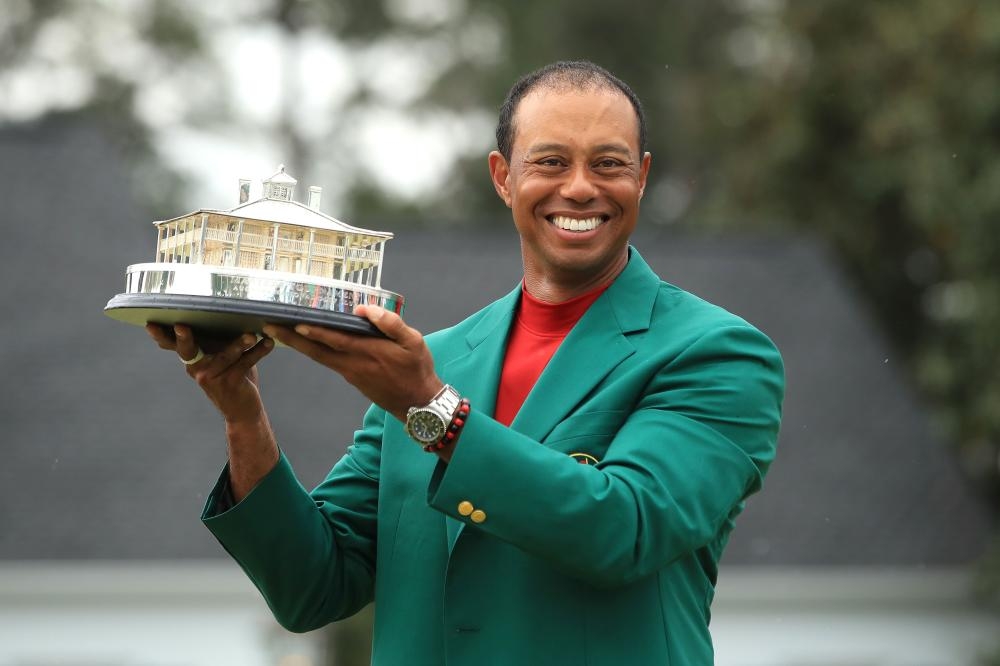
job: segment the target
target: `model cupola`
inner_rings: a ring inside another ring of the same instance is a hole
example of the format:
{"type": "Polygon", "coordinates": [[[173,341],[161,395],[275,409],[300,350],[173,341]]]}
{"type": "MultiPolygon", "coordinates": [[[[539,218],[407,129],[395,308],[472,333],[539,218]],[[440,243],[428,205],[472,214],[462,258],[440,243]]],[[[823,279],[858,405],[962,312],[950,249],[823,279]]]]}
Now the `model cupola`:
{"type": "Polygon", "coordinates": [[[297,180],[286,173],[284,165],[280,165],[277,171],[267,179],[263,181],[263,198],[268,199],[282,201],[292,201],[295,187],[297,180]]]}

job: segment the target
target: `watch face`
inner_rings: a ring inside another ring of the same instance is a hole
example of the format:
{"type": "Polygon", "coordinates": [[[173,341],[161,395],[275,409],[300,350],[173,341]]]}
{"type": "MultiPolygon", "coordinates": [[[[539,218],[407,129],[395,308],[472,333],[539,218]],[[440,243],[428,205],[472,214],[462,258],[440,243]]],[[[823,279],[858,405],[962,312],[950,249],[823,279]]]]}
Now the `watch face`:
{"type": "Polygon", "coordinates": [[[443,437],[445,425],[439,416],[429,411],[421,410],[412,414],[408,420],[407,425],[409,431],[412,437],[422,442],[430,443],[438,441],[443,437]]]}

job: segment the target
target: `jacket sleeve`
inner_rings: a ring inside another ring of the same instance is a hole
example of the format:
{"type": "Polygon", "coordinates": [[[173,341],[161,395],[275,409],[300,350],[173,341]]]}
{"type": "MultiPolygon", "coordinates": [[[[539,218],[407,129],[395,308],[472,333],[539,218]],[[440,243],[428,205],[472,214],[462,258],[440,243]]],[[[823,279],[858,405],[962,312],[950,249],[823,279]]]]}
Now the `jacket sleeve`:
{"type": "Polygon", "coordinates": [[[373,599],[376,549],[376,524],[381,432],[386,413],[376,407],[369,410],[353,444],[324,481],[311,495],[300,485],[283,453],[277,465],[238,505],[218,513],[220,495],[226,491],[227,469],[209,498],[202,519],[207,527],[248,575],[264,597],[278,622],[289,631],[308,631],[357,612],[373,599]]]}
{"type": "Polygon", "coordinates": [[[775,452],[784,387],[781,357],[768,338],[747,324],[710,330],[657,369],[639,391],[633,410],[610,440],[604,457],[597,466],[581,465],[566,454],[532,440],[472,410],[450,463],[438,466],[430,482],[428,500],[433,507],[466,523],[472,522],[457,509],[464,500],[482,512],[477,527],[547,561],[562,570],[596,584],[621,585],[649,574],[720,537],[748,495],[758,490],[775,452]]]}

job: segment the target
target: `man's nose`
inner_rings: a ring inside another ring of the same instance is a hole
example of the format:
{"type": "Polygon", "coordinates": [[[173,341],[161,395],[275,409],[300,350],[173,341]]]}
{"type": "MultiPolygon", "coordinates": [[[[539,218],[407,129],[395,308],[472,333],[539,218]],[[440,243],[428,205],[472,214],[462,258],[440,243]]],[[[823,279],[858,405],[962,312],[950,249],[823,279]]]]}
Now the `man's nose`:
{"type": "Polygon", "coordinates": [[[597,188],[593,180],[593,175],[586,165],[572,167],[566,174],[566,179],[563,183],[560,189],[560,195],[565,198],[577,202],[586,202],[591,200],[597,196],[597,188]]]}

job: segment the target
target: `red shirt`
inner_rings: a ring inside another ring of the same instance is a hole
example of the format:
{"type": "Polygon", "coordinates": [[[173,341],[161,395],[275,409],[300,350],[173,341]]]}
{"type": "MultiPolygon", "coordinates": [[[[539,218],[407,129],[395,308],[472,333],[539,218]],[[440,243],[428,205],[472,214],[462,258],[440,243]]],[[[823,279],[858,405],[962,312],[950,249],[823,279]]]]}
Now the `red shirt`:
{"type": "Polygon", "coordinates": [[[519,308],[510,335],[501,375],[494,418],[504,425],[510,425],[533,386],[562,341],[590,306],[609,287],[608,283],[580,296],[561,303],[549,303],[538,300],[529,294],[522,284],[522,295],[519,308]]]}

